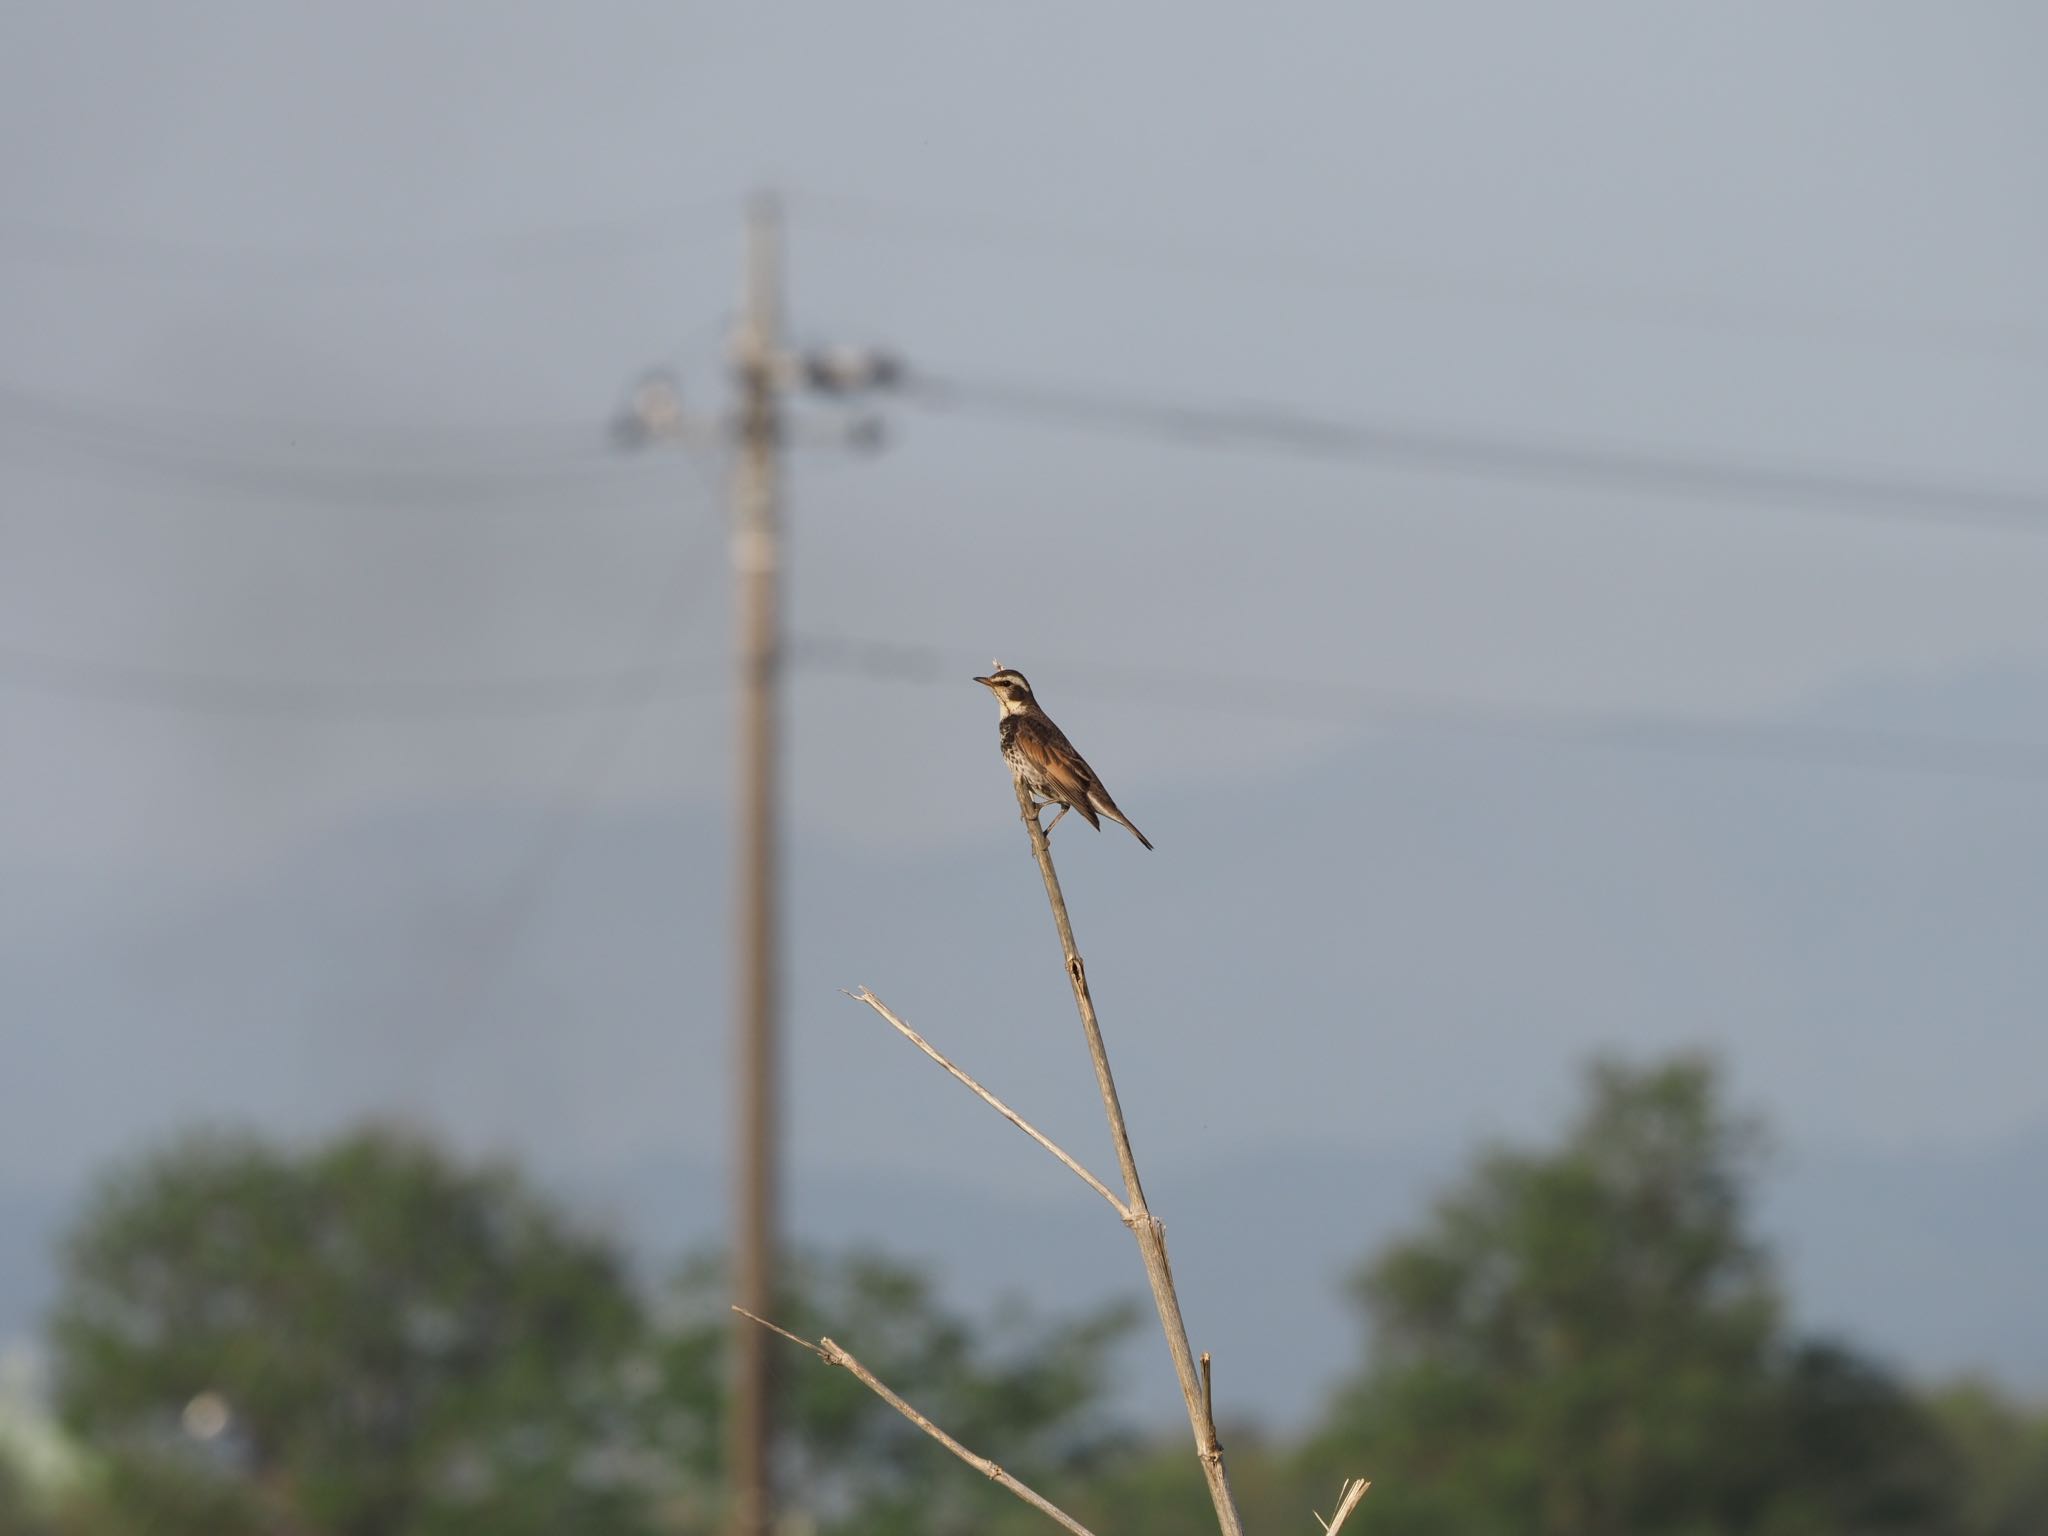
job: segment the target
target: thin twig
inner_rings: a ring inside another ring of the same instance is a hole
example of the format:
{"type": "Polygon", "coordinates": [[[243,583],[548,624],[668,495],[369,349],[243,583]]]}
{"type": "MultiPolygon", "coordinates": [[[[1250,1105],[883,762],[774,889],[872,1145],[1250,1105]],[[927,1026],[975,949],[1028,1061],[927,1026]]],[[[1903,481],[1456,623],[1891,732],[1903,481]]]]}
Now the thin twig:
{"type": "Polygon", "coordinates": [[[1099,1179],[1065,1151],[1025,1120],[998,1097],[935,1048],[866,988],[845,994],[867,1005],[925,1054],[1073,1172],[1111,1205],[1126,1226],[1134,1219],[1131,1209],[1099,1179]]]}
{"type": "Polygon", "coordinates": [[[1020,779],[1013,786],[1041,873],[1126,1189],[1130,1229],[1137,1240],[1162,1327],[1176,1371],[1200,1461],[1223,1536],[1243,1536],[1242,1522],[1230,1487],[1222,1453],[1208,1419],[1201,1382],[1174,1285],[1162,1224],[1149,1213],[1098,1020],[1045,833],[1029,791],[1020,779]]]}
{"type": "Polygon", "coordinates": [[[734,1303],[731,1310],[776,1334],[824,1358],[824,1352],[819,1346],[784,1328],[734,1303]]]}
{"type": "Polygon", "coordinates": [[[1369,1480],[1358,1479],[1346,1481],[1340,1490],[1340,1500],[1331,1518],[1326,1521],[1317,1513],[1316,1517],[1326,1536],[1336,1536],[1340,1528],[1355,1508],[1371,1485],[1369,1480]]]}
{"type": "Polygon", "coordinates": [[[966,1448],[892,1390],[846,1350],[827,1336],[813,1343],[735,1305],[732,1310],[811,1351],[827,1363],[845,1368],[892,1408],[969,1465],[1078,1536],[1095,1536],[1087,1527],[990,1460],[966,1448]]]}

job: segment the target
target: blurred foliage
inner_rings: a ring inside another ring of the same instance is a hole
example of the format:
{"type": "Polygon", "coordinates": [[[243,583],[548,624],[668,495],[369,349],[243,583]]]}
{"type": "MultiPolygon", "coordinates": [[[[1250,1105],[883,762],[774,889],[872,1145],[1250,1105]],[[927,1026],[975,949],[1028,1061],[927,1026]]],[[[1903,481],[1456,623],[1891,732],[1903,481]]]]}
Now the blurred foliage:
{"type": "Polygon", "coordinates": [[[1423,1231],[1371,1261],[1353,1287],[1371,1325],[1370,1366],[1341,1394],[1309,1460],[1331,1487],[1341,1471],[1361,1468],[1377,1480],[1369,1501],[1375,1524],[1413,1536],[1442,1532],[1588,1536],[1944,1532],[1956,1529],[1955,1461],[1932,1416],[1879,1369],[1840,1348],[1790,1338],[1769,1263],[1747,1228],[1745,1200],[1759,1151],[1756,1127],[1724,1110],[1713,1070],[1700,1060],[1685,1059],[1641,1071],[1603,1062],[1591,1072],[1590,1102],[1555,1152],[1491,1151],[1438,1205],[1423,1231]]]}
{"type": "MultiPolygon", "coordinates": [[[[801,1256],[789,1267],[775,1321],[805,1338],[829,1335],[927,1417],[1040,1490],[1081,1477],[1119,1451],[1126,1442],[1102,1410],[1111,1382],[1112,1348],[1136,1319],[1129,1304],[1115,1304],[1070,1320],[1041,1322],[1020,1306],[1004,1306],[979,1326],[943,1307],[924,1274],[880,1256],[858,1253],[828,1262],[801,1256]]],[[[904,1532],[942,1535],[987,1529],[990,1521],[1020,1505],[877,1399],[851,1374],[786,1343],[777,1359],[787,1441],[780,1475],[824,1528],[843,1536],[904,1532]]],[[[672,1522],[687,1529],[713,1529],[725,1425],[723,1360],[731,1317],[722,1263],[702,1258],[686,1264],[664,1297],[659,1335],[661,1384],[648,1434],[684,1474],[669,1507],[672,1522]]]]}
{"type": "Polygon", "coordinates": [[[1931,1405],[1962,1467],[1962,1528],[1967,1536],[2040,1536],[2048,1531],[2048,1405],[2021,1405],[1983,1382],[1965,1381],[1934,1393],[1931,1405]]]}
{"type": "Polygon", "coordinates": [[[5,1455],[0,1455],[0,1533],[8,1533],[12,1536],[37,1536],[48,1527],[40,1521],[41,1503],[22,1475],[5,1455]]]}
{"type": "Polygon", "coordinates": [[[68,1424],[108,1458],[107,1500],[159,1533],[309,1530],[340,1536],[629,1530],[636,1497],[609,1465],[626,1446],[617,1372],[640,1337],[641,1312],[610,1247],[580,1234],[506,1168],[462,1169],[414,1139],[370,1131],[300,1156],[245,1139],[196,1137],[116,1174],[103,1185],[69,1244],[54,1331],[59,1406],[68,1424]]]}
{"type": "Polygon", "coordinates": [[[140,1536],[210,1530],[231,1533],[249,1531],[278,1532],[278,1519],[268,1518],[246,1490],[207,1472],[166,1459],[113,1459],[98,1469],[98,1474],[68,1487],[60,1498],[38,1500],[35,1517],[18,1528],[8,1524],[0,1513],[0,1532],[10,1536],[140,1536]]]}
{"type": "MultiPolygon", "coordinates": [[[[90,1454],[59,1491],[30,1487],[0,1459],[0,1536],[454,1536],[574,1531],[583,1536],[693,1536],[719,1529],[729,1315],[720,1263],[691,1259],[646,1303],[614,1245],[584,1233],[510,1169],[463,1166],[405,1135],[370,1130],[303,1153],[235,1138],[192,1137],[108,1177],[72,1235],[54,1331],[59,1408],[90,1454]]],[[[1683,1059],[1645,1069],[1596,1065],[1584,1109],[1555,1148],[1485,1153],[1415,1232],[1365,1264],[1352,1286],[1371,1333],[1367,1360],[1298,1444],[1225,1423],[1233,1483],[1249,1530],[1304,1530],[1349,1474],[1376,1480],[1351,1530],[1470,1536],[2037,1536],[2048,1531],[2048,1413],[1969,1382],[1920,1396],[1848,1348],[1795,1335],[1747,1206],[1760,1150],[1756,1125],[1727,1112],[1711,1068],[1683,1059]]],[[[930,1417],[1106,1534],[1213,1530],[1204,1484],[1184,1431],[1133,1442],[1106,1415],[1129,1306],[1048,1320],[1012,1304],[976,1320],[943,1306],[928,1276],[884,1257],[860,1254],[793,1258],[775,1319],[807,1338],[829,1334],[930,1417]]],[[[1051,1527],[882,1405],[857,1380],[789,1345],[779,1345],[790,1500],[827,1536],[1019,1536],[1051,1527]]]]}
{"type": "MultiPolygon", "coordinates": [[[[583,1234],[509,1169],[462,1167],[406,1136],[371,1130],[301,1155],[241,1138],[192,1137],[108,1177],[72,1234],[53,1334],[60,1411],[97,1457],[95,1478],[48,1519],[0,1479],[0,1533],[35,1530],[38,1536],[221,1536],[285,1530],[332,1536],[461,1536],[465,1533],[711,1531],[719,1526],[727,1343],[733,1326],[719,1264],[691,1260],[651,1308],[642,1304],[613,1245],[583,1234]]],[[[1050,1323],[1008,1306],[980,1325],[947,1310],[919,1272],[876,1256],[795,1260],[777,1320],[800,1332],[833,1334],[898,1391],[970,1444],[992,1446],[1018,1475],[1081,1475],[1121,1444],[1103,1413],[1115,1343],[1133,1321],[1126,1304],[1050,1323]]],[[[1006,1496],[920,1434],[849,1376],[789,1347],[780,1358],[788,1432],[785,1478],[823,1527],[837,1533],[969,1531],[1006,1496]]]]}

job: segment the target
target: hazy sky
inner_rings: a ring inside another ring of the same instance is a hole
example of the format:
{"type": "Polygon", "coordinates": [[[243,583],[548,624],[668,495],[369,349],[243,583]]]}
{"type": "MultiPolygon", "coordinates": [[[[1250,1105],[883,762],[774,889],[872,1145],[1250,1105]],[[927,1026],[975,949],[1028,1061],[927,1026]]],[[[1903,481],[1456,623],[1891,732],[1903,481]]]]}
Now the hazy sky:
{"type": "MultiPolygon", "coordinates": [[[[748,188],[787,195],[792,334],[887,343],[929,375],[1224,407],[1255,401],[1349,422],[2040,495],[2048,517],[2048,216],[2040,11],[2027,5],[967,7],[15,5],[0,12],[0,910],[0,1191],[58,1193],[112,1153],[204,1116],[310,1131],[392,1108],[568,1171],[717,1158],[723,1146],[728,621],[718,465],[667,452],[621,461],[603,430],[643,367],[679,368],[696,406],[714,409],[748,188]],[[573,680],[652,663],[667,681],[644,701],[573,680]]],[[[805,669],[792,691],[790,1073],[797,1175],[852,1168],[1038,1191],[1053,1175],[832,990],[868,983],[1033,1114],[1097,1153],[1086,1071],[973,669],[1022,666],[1159,850],[1066,824],[1056,839],[1143,1150],[1181,1169],[1244,1155],[1428,1147],[1554,1125],[1588,1050],[1710,1045],[1792,1145],[1930,1155],[2010,1144],[2048,1125],[2048,963],[2040,943],[2048,784],[1573,746],[1376,719],[1353,705],[1370,688],[1510,710],[1640,714],[2048,745],[2048,537],[1951,521],[1888,521],[1797,500],[1619,489],[1171,444],[898,404],[882,457],[806,445],[792,457],[792,623],[799,632],[934,647],[937,687],[805,669]],[[1329,684],[1291,717],[1248,712],[1244,692],[1166,676],[1329,684]]]]}

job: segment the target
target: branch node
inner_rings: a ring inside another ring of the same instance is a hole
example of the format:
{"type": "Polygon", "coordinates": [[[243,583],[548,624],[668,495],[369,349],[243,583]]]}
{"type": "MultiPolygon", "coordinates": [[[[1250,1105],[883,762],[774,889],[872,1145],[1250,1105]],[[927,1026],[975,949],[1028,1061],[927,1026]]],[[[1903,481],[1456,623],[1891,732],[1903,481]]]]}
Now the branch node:
{"type": "Polygon", "coordinates": [[[1213,1396],[1212,1353],[1205,1350],[1200,1356],[1202,1404],[1206,1433],[1206,1445],[1203,1451],[1205,1457],[1212,1455],[1221,1462],[1222,1446],[1217,1433],[1213,1408],[1213,1396]]]}

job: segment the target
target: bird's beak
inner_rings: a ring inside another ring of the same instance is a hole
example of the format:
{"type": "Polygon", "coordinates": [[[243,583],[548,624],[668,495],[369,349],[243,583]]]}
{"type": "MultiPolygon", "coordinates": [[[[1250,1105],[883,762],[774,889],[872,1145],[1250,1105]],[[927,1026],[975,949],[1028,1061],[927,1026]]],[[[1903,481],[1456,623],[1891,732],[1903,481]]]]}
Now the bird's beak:
{"type": "Polygon", "coordinates": [[[986,676],[975,676],[971,680],[983,686],[992,688],[994,685],[992,679],[986,676]]]}

